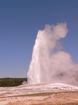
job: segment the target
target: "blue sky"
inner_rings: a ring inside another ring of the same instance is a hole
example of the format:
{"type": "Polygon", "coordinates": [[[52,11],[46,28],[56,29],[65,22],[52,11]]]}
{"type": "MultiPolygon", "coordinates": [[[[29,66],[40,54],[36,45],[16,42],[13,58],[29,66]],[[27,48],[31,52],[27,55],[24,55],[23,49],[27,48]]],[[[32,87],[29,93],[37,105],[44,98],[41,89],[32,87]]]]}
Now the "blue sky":
{"type": "Polygon", "coordinates": [[[34,43],[38,30],[43,28],[45,25],[46,24],[54,24],[62,22],[67,22],[69,31],[67,38],[63,39],[62,42],[63,45],[65,50],[66,51],[71,54],[72,57],[77,64],[78,62],[78,0],[0,0],[0,77],[26,77],[26,75],[31,58],[32,50],[34,43]]]}

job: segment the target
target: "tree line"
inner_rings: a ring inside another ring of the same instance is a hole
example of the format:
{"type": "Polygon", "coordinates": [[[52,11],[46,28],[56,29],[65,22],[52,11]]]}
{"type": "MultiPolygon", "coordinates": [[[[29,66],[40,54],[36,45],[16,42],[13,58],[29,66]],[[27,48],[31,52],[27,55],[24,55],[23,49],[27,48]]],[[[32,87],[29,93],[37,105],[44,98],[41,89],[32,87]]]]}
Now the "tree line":
{"type": "Polygon", "coordinates": [[[22,84],[24,81],[24,83],[27,82],[27,78],[0,78],[0,87],[5,87],[18,86],[22,84]]]}

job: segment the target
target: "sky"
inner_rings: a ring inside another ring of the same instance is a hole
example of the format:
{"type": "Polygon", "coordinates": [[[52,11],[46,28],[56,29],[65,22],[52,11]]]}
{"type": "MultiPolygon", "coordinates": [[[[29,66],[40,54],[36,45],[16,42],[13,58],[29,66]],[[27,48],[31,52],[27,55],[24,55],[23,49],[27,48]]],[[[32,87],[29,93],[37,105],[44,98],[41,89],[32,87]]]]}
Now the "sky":
{"type": "Polygon", "coordinates": [[[74,61],[74,62],[78,63],[78,23],[78,0],[0,0],[0,77],[26,77],[26,76],[30,62],[31,59],[33,46],[35,42],[35,40],[38,30],[43,29],[46,24],[55,24],[63,22],[66,22],[68,26],[69,32],[68,31],[68,36],[64,39],[61,42],[63,46],[65,51],[71,54],[72,58],[74,61]]]}

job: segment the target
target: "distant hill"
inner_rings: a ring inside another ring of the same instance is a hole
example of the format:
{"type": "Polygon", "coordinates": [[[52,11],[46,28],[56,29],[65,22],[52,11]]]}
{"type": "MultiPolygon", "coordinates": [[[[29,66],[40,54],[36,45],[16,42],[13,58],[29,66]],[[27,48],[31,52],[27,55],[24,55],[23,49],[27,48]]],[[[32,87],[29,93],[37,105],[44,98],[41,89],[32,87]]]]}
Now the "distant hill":
{"type": "Polygon", "coordinates": [[[24,83],[27,82],[27,78],[0,78],[0,87],[5,87],[18,86],[22,84],[24,81],[24,83]]]}

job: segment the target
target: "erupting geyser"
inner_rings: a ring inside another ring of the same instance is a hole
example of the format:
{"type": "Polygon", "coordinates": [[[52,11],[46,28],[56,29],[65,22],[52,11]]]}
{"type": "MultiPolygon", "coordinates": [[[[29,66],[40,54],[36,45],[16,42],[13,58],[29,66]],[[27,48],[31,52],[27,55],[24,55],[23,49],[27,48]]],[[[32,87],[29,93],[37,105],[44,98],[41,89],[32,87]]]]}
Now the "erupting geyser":
{"type": "Polygon", "coordinates": [[[66,83],[74,85],[78,85],[78,78],[77,80],[78,74],[78,65],[73,63],[71,56],[71,55],[66,52],[63,51],[63,48],[61,44],[60,43],[60,39],[66,37],[68,31],[67,26],[67,24],[65,23],[59,23],[61,24],[53,25],[46,25],[44,29],[43,30],[39,30],[37,36],[33,50],[31,63],[30,64],[27,76],[28,76],[28,82],[32,84],[43,83],[53,83],[57,82],[66,83]]]}

